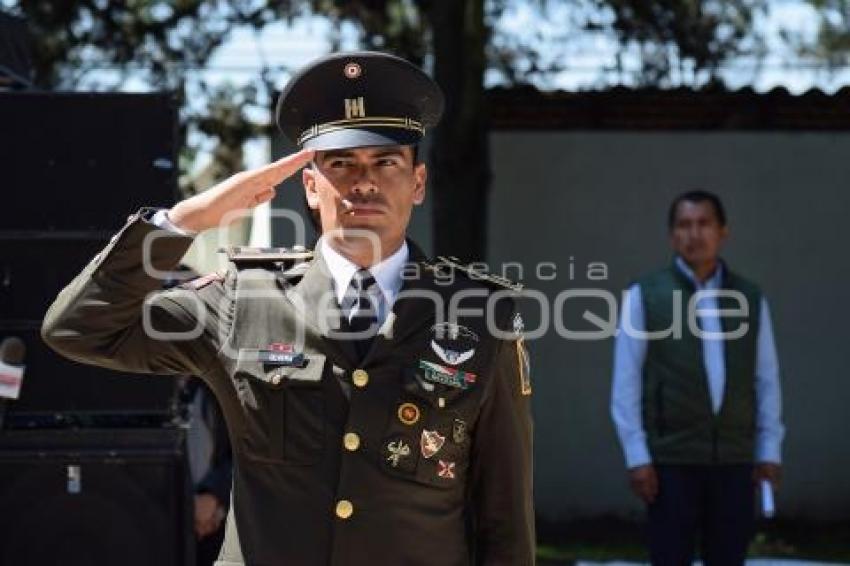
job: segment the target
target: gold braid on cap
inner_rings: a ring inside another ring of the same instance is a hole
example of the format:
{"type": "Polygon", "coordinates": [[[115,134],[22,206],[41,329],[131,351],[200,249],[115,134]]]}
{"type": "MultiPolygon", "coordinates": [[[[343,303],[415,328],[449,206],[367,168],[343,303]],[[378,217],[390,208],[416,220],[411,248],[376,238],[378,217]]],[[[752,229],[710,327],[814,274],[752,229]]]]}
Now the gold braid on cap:
{"type": "Polygon", "coordinates": [[[302,145],[307,141],[321,134],[346,129],[358,127],[380,127],[404,129],[417,131],[424,136],[425,132],[425,128],[421,122],[410,118],[388,117],[373,116],[373,117],[343,119],[314,125],[303,132],[298,139],[298,145],[302,145]]]}

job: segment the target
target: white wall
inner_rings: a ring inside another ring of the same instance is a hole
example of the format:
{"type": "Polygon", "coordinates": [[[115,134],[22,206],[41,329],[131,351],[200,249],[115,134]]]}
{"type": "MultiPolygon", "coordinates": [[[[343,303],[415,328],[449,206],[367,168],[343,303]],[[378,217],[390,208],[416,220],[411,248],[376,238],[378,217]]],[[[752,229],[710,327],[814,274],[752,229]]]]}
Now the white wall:
{"type": "MultiPolygon", "coordinates": [[[[522,261],[528,270],[543,260],[559,264],[558,280],[549,283],[526,276],[526,283],[552,297],[567,287],[602,286],[618,295],[634,278],[670,261],[665,218],[670,200],[684,190],[701,187],[717,192],[726,204],[732,234],[725,255],[732,268],[761,284],[771,304],[782,372],[787,426],[785,484],[777,503],[781,513],[816,518],[850,517],[850,375],[845,321],[850,320],[850,305],[843,295],[850,275],[846,252],[850,194],[845,187],[850,176],[850,133],[564,132],[498,131],[491,136],[494,176],[489,225],[489,260],[493,266],[505,261],[522,261]],[[589,261],[605,262],[610,269],[607,282],[590,281],[583,275],[589,261]],[[575,267],[575,280],[569,278],[570,256],[575,267]]],[[[612,341],[570,342],[552,333],[532,343],[536,425],[536,487],[538,512],[551,519],[604,514],[630,514],[640,509],[627,490],[622,460],[608,412],[612,341]]],[[[593,328],[578,322],[583,307],[604,316],[603,303],[569,304],[565,318],[570,328],[593,328]]]]}

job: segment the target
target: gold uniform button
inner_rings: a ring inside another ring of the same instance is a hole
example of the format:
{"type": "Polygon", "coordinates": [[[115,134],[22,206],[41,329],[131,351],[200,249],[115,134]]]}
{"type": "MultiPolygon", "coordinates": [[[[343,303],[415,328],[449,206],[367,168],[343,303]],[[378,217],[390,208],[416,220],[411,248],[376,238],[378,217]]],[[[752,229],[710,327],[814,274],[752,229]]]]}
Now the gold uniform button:
{"type": "Polygon", "coordinates": [[[353,515],[354,509],[353,505],[350,501],[346,500],[339,500],[336,506],[336,515],[341,519],[348,519],[353,515]]]}
{"type": "Polygon", "coordinates": [[[355,451],[359,448],[360,444],[360,438],[358,434],[351,432],[344,434],[343,443],[345,448],[350,451],[355,451]]]}
{"type": "Polygon", "coordinates": [[[369,376],[367,372],[361,369],[356,369],[352,374],[352,378],[354,385],[361,388],[366,386],[369,380],[369,376]]]}

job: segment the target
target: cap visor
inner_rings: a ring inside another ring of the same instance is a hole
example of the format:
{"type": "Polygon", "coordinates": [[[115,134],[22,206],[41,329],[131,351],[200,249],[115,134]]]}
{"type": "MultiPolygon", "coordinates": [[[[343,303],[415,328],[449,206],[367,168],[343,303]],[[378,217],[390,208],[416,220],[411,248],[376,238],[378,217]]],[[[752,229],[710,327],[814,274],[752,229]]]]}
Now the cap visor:
{"type": "Polygon", "coordinates": [[[303,145],[303,149],[319,150],[324,151],[329,150],[379,146],[409,145],[418,143],[422,138],[418,131],[398,128],[372,128],[368,130],[352,128],[347,128],[330,132],[323,133],[308,140],[303,145]]]}

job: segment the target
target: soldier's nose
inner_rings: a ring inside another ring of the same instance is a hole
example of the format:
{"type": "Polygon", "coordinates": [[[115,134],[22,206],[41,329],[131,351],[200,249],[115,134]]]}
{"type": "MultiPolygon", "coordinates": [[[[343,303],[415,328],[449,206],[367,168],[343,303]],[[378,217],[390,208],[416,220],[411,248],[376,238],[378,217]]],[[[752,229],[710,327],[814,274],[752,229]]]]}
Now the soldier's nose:
{"type": "Polygon", "coordinates": [[[351,190],[356,194],[371,194],[376,193],[378,189],[376,184],[368,180],[364,179],[355,183],[351,190]]]}

